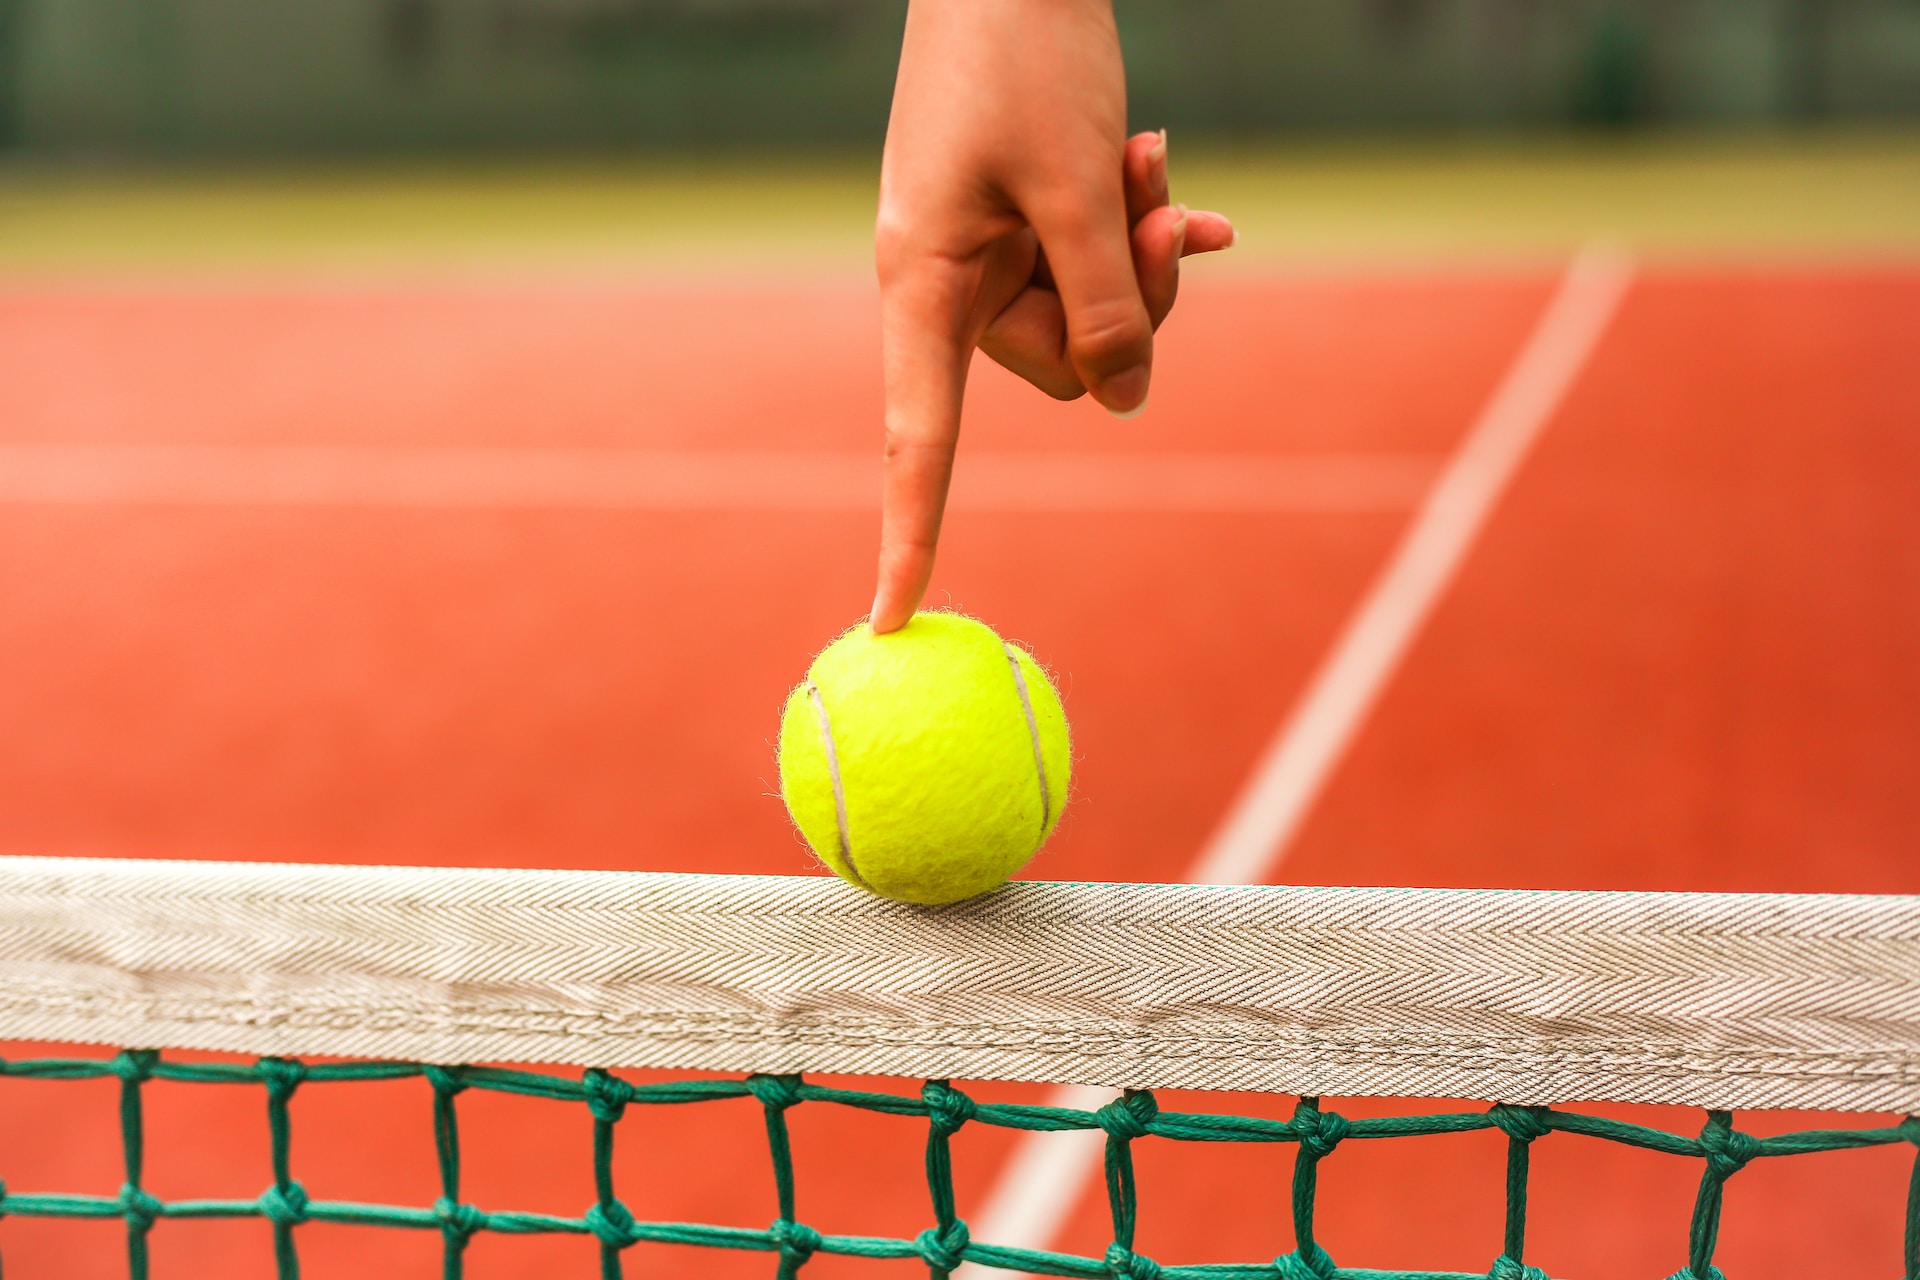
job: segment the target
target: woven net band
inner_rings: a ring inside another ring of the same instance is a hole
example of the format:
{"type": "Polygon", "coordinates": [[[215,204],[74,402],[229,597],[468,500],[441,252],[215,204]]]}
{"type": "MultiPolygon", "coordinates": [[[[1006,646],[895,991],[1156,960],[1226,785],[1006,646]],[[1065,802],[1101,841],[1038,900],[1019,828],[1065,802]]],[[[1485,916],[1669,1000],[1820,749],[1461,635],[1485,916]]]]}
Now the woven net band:
{"type": "Polygon", "coordinates": [[[592,1236],[603,1280],[619,1280],[637,1246],[664,1243],[764,1253],[783,1280],[820,1254],[917,1261],[937,1280],[965,1264],[1099,1280],[1548,1280],[1525,1256],[1531,1148],[1564,1133],[1700,1161],[1680,1280],[1724,1280],[1713,1262],[1727,1182],[1753,1160],[1897,1144],[1916,1149],[1906,1199],[1902,1275],[1920,1280],[1920,1119],[1755,1137],[1734,1125],[1735,1105],[1912,1111],[1920,1084],[1920,898],[1595,894],[1028,884],[942,911],[898,907],[821,879],[0,859],[0,1037],[137,1043],[111,1056],[0,1061],[0,1077],[61,1081],[117,1077],[125,1180],[115,1195],[0,1188],[0,1216],[120,1220],[132,1280],[148,1280],[156,1223],[183,1218],[258,1219],[272,1227],[278,1280],[299,1280],[299,1227],[323,1221],[438,1232],[445,1280],[461,1280],[470,1242],[483,1233],[592,1236]],[[1504,1231],[1485,1273],[1342,1268],[1315,1239],[1319,1167],[1348,1142],[1497,1130],[1507,1138],[1504,1231]],[[1170,1265],[1138,1252],[1133,1146],[1144,1139],[1292,1145],[1291,1250],[1250,1263],[1170,1265]],[[762,1108],[779,1217],[765,1229],[637,1219],[620,1197],[612,1161],[619,1124],[634,1108],[749,1098],[762,1108]],[[1097,1258],[975,1240],[957,1211],[949,1140],[965,1126],[1102,1133],[1111,1243],[1097,1258]],[[430,1207],[316,1200],[294,1176],[290,1100],[312,1087],[407,1078],[429,1086],[441,1195],[430,1207]],[[910,1239],[827,1234],[799,1218],[787,1114],[804,1103],[872,1111],[924,1125],[928,1226],[910,1239]],[[591,1115],[595,1199],[575,1217],[482,1207],[462,1199],[458,1096],[474,1089],[583,1105],[591,1115]],[[252,1199],[162,1200],[144,1188],[144,1087],[153,1080],[261,1087],[270,1128],[272,1183],[252,1199]],[[1128,1086],[1098,1109],[979,1102],[943,1078],[950,1074],[1128,1086]],[[1267,1088],[1301,1095],[1290,1120],[1162,1110],[1147,1086],[1267,1088]],[[1315,1096],[1321,1091],[1500,1098],[1485,1110],[1347,1119],[1315,1096]],[[1692,1103],[1710,1108],[1696,1133],[1677,1133],[1544,1104],[1572,1097],[1692,1103]],[[913,1092],[839,1089],[803,1079],[798,1069],[935,1077],[913,1092]],[[606,1066],[697,1066],[752,1073],[736,1078],[631,1083],[606,1066]],[[161,1046],[264,1053],[252,1064],[175,1061],[161,1046]],[[489,1057],[587,1065],[576,1074],[459,1064],[489,1057]],[[291,1053],[402,1060],[306,1063],[291,1053]]]}
{"type": "Polygon", "coordinates": [[[965,904],[930,910],[883,901],[827,878],[806,878],[0,858],[0,1037],[458,1064],[481,1061],[1017,1080],[1146,1088],[1250,1089],[1310,1095],[1484,1098],[1522,1106],[1586,1100],[1898,1112],[1920,1111],[1920,897],[1651,894],[1022,883],[965,904]]]}

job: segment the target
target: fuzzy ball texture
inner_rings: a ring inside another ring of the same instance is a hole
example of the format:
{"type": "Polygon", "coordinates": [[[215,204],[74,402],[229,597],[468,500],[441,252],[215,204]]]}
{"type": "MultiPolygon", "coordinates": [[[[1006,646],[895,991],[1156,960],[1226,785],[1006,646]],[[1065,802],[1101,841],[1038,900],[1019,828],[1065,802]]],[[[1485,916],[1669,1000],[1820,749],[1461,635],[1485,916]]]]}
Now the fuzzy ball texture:
{"type": "Polygon", "coordinates": [[[1067,798],[1071,765],[1068,728],[1058,693],[1033,657],[975,619],[944,611],[919,612],[905,627],[881,637],[859,624],[820,653],[785,705],[779,744],[780,790],[794,822],[818,857],[842,878],[885,897],[926,904],[959,901],[998,886],[1030,859],[1056,827],[1067,798]]]}

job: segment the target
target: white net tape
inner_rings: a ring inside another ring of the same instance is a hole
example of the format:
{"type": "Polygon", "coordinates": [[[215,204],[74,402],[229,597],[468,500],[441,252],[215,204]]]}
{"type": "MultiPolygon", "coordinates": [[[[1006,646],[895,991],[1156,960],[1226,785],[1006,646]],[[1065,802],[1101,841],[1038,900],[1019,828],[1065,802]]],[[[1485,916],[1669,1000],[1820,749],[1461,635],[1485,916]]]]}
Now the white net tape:
{"type": "Polygon", "coordinates": [[[1289,1093],[1473,1098],[1525,1104],[1591,1100],[1920,1112],[1920,897],[1604,893],[1023,883],[957,906],[926,910],[880,900],[832,879],[0,857],[0,1038],[281,1054],[1022,1080],[1109,1086],[1257,1089],[1289,1093]]]}

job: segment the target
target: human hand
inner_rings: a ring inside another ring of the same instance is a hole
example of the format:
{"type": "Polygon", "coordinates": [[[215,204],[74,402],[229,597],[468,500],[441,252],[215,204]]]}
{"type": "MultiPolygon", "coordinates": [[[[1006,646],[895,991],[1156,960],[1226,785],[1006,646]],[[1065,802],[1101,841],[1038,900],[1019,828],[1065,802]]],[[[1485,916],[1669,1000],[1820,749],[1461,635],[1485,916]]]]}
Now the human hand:
{"type": "Polygon", "coordinates": [[[1180,256],[1227,247],[1234,233],[1226,218],[1168,203],[1165,134],[1124,135],[1124,78],[1109,0],[911,0],[884,162],[876,245],[881,284],[887,439],[879,583],[871,624],[876,632],[894,631],[913,615],[930,577],[952,465],[968,363],[975,347],[1048,393],[1066,400],[1087,392],[1111,412],[1130,417],[1144,406],[1151,376],[1152,334],[1174,305],[1180,256]]]}

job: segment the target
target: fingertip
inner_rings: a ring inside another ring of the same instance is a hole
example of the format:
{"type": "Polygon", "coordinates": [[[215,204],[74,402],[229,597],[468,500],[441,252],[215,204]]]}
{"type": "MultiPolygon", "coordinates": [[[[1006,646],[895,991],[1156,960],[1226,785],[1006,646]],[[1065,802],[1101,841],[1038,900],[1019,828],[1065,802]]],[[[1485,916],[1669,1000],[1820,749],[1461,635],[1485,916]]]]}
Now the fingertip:
{"type": "Polygon", "coordinates": [[[896,546],[882,546],[876,594],[866,622],[875,635],[883,635],[900,629],[910,621],[924,596],[932,568],[932,553],[930,547],[923,552],[896,546]]]}
{"type": "Polygon", "coordinates": [[[1165,130],[1144,130],[1129,137],[1124,145],[1127,157],[1147,161],[1164,154],[1165,138],[1165,130]]]}
{"type": "Polygon", "coordinates": [[[1151,371],[1149,365],[1142,362],[1101,381],[1094,392],[1096,398],[1106,410],[1116,418],[1127,420],[1138,416],[1145,409],[1150,387],[1151,371]]]}
{"type": "Polygon", "coordinates": [[[900,611],[885,599],[885,593],[883,590],[875,599],[867,619],[870,630],[877,635],[883,635],[899,629],[904,623],[904,618],[898,616],[900,611]]]}
{"type": "Polygon", "coordinates": [[[1239,229],[1224,216],[1214,212],[1194,210],[1188,214],[1188,231],[1183,251],[1186,255],[1213,252],[1231,248],[1239,243],[1239,229]]]}

